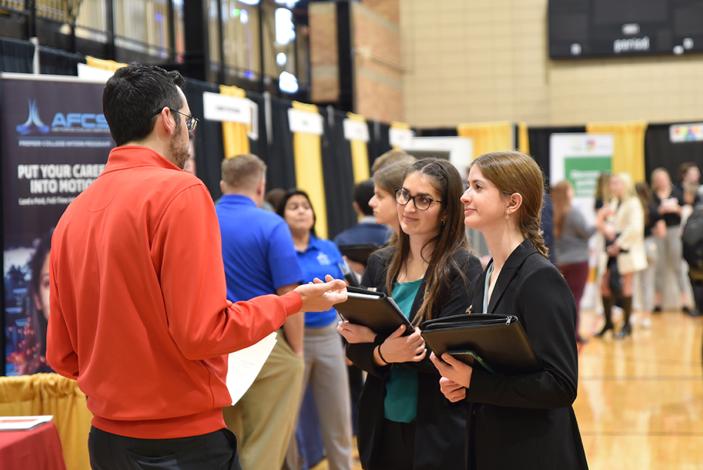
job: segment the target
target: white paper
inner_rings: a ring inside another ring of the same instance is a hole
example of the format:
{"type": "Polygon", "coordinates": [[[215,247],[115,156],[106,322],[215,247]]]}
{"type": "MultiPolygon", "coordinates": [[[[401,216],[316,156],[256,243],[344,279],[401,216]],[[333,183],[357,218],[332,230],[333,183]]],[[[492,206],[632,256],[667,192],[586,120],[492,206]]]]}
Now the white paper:
{"type": "Polygon", "coordinates": [[[276,343],[277,333],[273,332],[252,346],[243,349],[230,354],[228,361],[228,373],[226,379],[226,384],[231,396],[233,405],[238,402],[241,398],[252,385],[272,351],[276,343]]]}
{"type": "Polygon", "coordinates": [[[44,423],[49,422],[53,419],[53,415],[42,415],[38,416],[0,416],[0,430],[27,430],[44,423]]]}

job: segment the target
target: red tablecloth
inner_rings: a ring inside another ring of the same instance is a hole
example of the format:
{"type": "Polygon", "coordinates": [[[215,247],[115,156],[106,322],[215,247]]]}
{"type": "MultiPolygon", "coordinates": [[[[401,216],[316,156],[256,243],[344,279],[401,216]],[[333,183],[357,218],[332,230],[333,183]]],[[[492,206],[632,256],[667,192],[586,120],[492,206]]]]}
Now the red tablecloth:
{"type": "Polygon", "coordinates": [[[5,470],[66,470],[65,463],[63,458],[61,445],[58,433],[54,424],[50,422],[35,427],[29,430],[15,431],[0,431],[0,469],[5,470]]]}

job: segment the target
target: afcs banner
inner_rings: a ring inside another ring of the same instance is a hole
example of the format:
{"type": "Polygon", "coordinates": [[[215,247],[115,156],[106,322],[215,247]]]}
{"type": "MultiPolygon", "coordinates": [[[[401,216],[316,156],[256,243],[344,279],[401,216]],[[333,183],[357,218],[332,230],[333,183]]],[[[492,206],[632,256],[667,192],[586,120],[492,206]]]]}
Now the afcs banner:
{"type": "Polygon", "coordinates": [[[5,336],[5,374],[10,375],[26,374],[49,370],[45,360],[47,321],[50,315],[48,261],[51,233],[66,206],[99,175],[105,165],[109,151],[114,146],[102,109],[102,91],[105,85],[73,79],[2,74],[0,82],[0,166],[2,185],[3,279],[3,305],[5,336]]]}

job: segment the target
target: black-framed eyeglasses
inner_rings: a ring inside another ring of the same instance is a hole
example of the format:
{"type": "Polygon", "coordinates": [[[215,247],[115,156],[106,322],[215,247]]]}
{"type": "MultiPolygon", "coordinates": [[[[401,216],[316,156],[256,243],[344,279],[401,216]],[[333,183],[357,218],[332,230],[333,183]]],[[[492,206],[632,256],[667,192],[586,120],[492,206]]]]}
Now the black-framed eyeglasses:
{"type": "MultiPolygon", "coordinates": [[[[199,122],[197,118],[193,116],[179,111],[172,108],[168,108],[173,112],[181,115],[185,117],[185,121],[187,129],[189,133],[193,133],[197,127],[198,122],[199,122]]],[[[162,110],[159,110],[154,113],[154,115],[160,114],[162,110]]]]}
{"type": "Polygon", "coordinates": [[[406,188],[400,188],[395,193],[396,202],[401,205],[406,206],[411,200],[417,210],[425,211],[429,209],[433,203],[441,203],[442,201],[433,199],[433,198],[424,194],[419,194],[412,197],[410,193],[406,188]]]}

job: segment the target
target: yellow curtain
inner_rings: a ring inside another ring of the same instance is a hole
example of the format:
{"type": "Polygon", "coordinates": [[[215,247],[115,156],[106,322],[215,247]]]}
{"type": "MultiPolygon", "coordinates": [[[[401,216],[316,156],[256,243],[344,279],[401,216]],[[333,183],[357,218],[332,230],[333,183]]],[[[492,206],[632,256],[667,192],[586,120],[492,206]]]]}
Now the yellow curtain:
{"type": "MultiPolygon", "coordinates": [[[[326,239],[328,234],[326,201],[325,196],[321,146],[321,136],[316,134],[300,132],[295,132],[293,136],[296,183],[299,188],[305,190],[309,195],[316,214],[316,224],[315,229],[318,237],[326,239]]],[[[319,115],[317,106],[293,101],[292,105],[294,109],[319,115]]]]}
{"type": "MultiPolygon", "coordinates": [[[[224,152],[225,158],[230,158],[238,155],[245,154],[250,152],[250,145],[248,136],[249,126],[243,123],[237,122],[222,122],[224,152]]],[[[240,98],[246,98],[246,94],[243,89],[233,86],[220,85],[220,94],[240,98]]]]}
{"type": "MultiPolygon", "coordinates": [[[[351,140],[350,143],[351,147],[352,165],[354,178],[354,182],[358,183],[367,179],[370,177],[370,173],[368,157],[368,150],[367,143],[361,140],[351,140]]],[[[364,117],[360,115],[352,113],[348,113],[347,116],[350,120],[362,123],[366,126],[366,121],[364,117]]]]}
{"type": "Polygon", "coordinates": [[[73,470],[90,470],[87,442],[92,416],[86,405],[85,395],[80,391],[76,382],[56,374],[35,374],[35,375],[12,377],[0,377],[0,415],[16,416],[23,415],[52,415],[60,437],[66,468],[73,470]]]}
{"type": "Polygon", "coordinates": [[[513,140],[513,126],[511,122],[489,122],[487,123],[471,123],[459,124],[457,127],[457,132],[460,137],[466,137],[472,139],[474,158],[489,152],[500,151],[508,151],[514,149],[513,140]]]}
{"type": "Polygon", "coordinates": [[[520,122],[518,126],[518,151],[519,151],[525,154],[529,154],[529,141],[528,128],[526,122],[520,122]]]}
{"type": "Polygon", "coordinates": [[[86,56],[86,64],[89,66],[100,69],[114,72],[120,68],[129,65],[125,63],[121,63],[111,60],[99,59],[91,56],[86,56]]]}
{"type": "Polygon", "coordinates": [[[593,134],[612,134],[614,137],[614,147],[612,163],[612,169],[613,173],[628,173],[634,182],[641,182],[645,180],[645,166],[644,139],[647,126],[646,122],[642,121],[633,121],[631,122],[618,122],[588,123],[586,126],[587,132],[593,134]]]}

